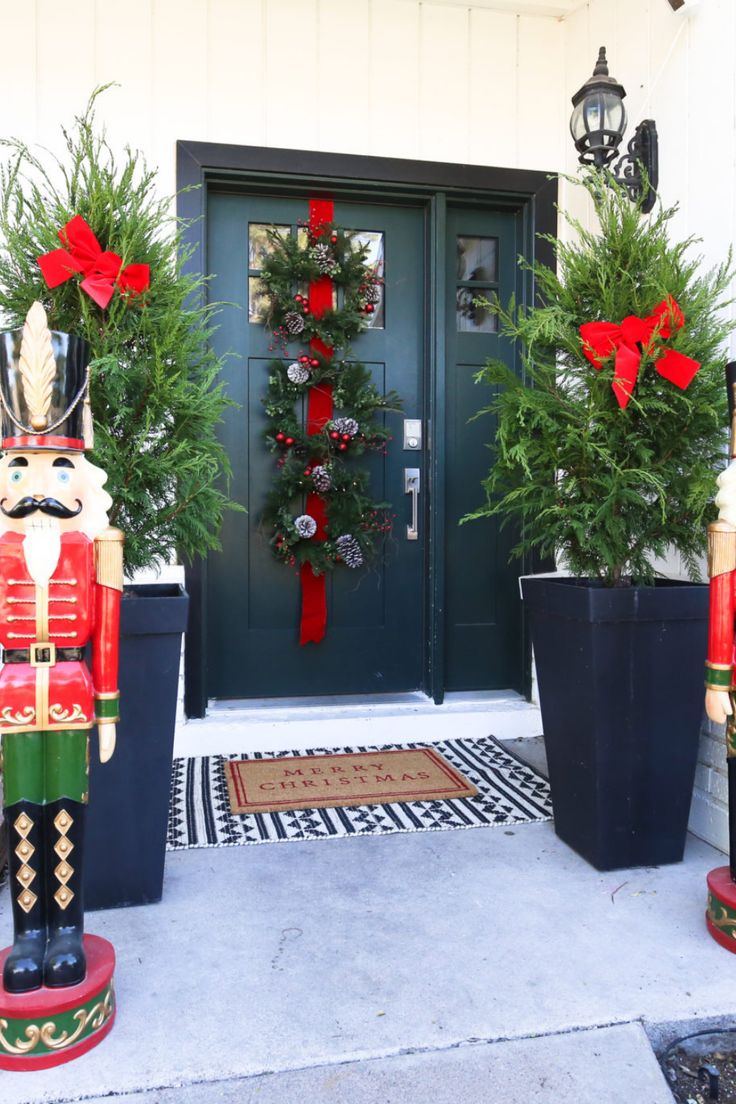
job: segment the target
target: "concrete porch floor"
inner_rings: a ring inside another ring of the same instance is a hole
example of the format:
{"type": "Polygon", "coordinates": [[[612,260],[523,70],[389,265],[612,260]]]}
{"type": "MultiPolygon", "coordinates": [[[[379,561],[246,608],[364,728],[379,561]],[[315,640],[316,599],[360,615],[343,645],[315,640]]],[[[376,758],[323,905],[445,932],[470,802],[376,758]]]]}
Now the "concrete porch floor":
{"type": "MultiPolygon", "coordinates": [[[[600,874],[556,839],[551,823],[524,826],[179,852],[168,856],[164,902],[156,906],[88,914],[88,929],[112,940],[117,950],[118,1019],[109,1038],[78,1062],[40,1073],[0,1075],[0,1101],[6,1104],[105,1099],[125,1095],[130,1104],[208,1104],[217,1101],[284,1104],[298,1097],[355,1104],[401,1104],[405,1101],[576,1104],[672,1101],[642,1029],[662,1040],[733,1016],[735,960],[707,936],[703,921],[706,871],[724,861],[720,853],[691,837],[683,865],[600,874]]],[[[8,893],[0,897],[0,931],[10,931],[8,893]]]]}

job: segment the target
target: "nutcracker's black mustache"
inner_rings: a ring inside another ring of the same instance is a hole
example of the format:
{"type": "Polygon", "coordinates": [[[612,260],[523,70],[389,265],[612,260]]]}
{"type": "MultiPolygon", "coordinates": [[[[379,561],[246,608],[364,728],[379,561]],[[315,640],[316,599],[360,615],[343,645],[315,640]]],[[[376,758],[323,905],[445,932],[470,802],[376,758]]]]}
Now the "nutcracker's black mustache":
{"type": "Polygon", "coordinates": [[[78,515],[82,509],[82,502],[77,498],[78,509],[74,510],[67,507],[54,498],[37,499],[31,496],[26,496],[10,509],[6,509],[4,505],[7,499],[0,500],[0,509],[4,515],[12,519],[22,519],[37,511],[59,519],[69,519],[78,515]]]}

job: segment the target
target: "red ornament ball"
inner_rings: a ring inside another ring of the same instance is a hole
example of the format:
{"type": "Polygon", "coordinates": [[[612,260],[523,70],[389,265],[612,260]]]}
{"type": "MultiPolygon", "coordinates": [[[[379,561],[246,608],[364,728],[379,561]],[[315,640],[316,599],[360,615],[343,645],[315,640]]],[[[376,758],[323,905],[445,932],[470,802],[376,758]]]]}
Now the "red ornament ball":
{"type": "Polygon", "coordinates": [[[288,448],[294,444],[294,438],[292,437],[286,437],[285,439],[285,443],[288,448]]]}
{"type": "Polygon", "coordinates": [[[312,358],[309,362],[309,363],[312,368],[316,368],[319,367],[319,360],[316,358],[312,358]]]}
{"type": "Polygon", "coordinates": [[[277,442],[283,442],[285,439],[285,435],[281,432],[280,432],[276,434],[275,438],[277,442]]]}
{"type": "Polygon", "coordinates": [[[340,436],[339,432],[334,430],[330,432],[330,438],[334,440],[339,440],[340,436]]]}
{"type": "Polygon", "coordinates": [[[365,312],[369,314],[374,312],[374,305],[369,303],[367,304],[366,304],[364,308],[365,312]]]}
{"type": "Polygon", "coordinates": [[[338,447],[339,451],[346,451],[348,447],[347,443],[341,442],[338,447]]]}
{"type": "Polygon", "coordinates": [[[304,314],[308,314],[310,309],[308,303],[303,301],[302,305],[302,309],[304,314]]]}
{"type": "Polygon", "coordinates": [[[349,434],[346,433],[342,435],[342,440],[346,442],[349,442],[351,438],[349,434]]]}
{"type": "Polygon", "coordinates": [[[312,474],[312,469],[310,468],[306,468],[303,473],[306,478],[312,474]]]}
{"type": "Polygon", "coordinates": [[[298,359],[300,364],[305,364],[305,365],[310,363],[309,358],[309,357],[305,355],[301,355],[298,359]]]}
{"type": "Polygon", "coordinates": [[[337,242],[338,238],[337,234],[332,234],[330,238],[330,241],[334,244],[337,242]]]}
{"type": "Polygon", "coordinates": [[[294,300],[299,303],[303,302],[303,297],[301,294],[297,294],[294,296],[294,300]]]}

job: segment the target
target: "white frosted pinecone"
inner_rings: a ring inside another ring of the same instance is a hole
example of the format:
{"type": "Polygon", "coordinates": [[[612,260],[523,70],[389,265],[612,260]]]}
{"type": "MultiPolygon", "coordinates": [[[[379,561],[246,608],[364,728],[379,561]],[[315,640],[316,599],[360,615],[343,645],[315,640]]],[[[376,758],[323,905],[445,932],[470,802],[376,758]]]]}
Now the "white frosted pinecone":
{"type": "Polygon", "coordinates": [[[330,252],[329,246],[324,243],[319,243],[312,248],[312,257],[322,275],[330,275],[336,270],[336,263],[330,252]]]}
{"type": "Polygon", "coordinates": [[[283,322],[284,326],[289,333],[295,335],[299,334],[303,332],[305,323],[303,318],[298,312],[290,311],[284,315],[283,322]]]}
{"type": "Polygon", "coordinates": [[[330,490],[332,483],[331,475],[326,467],[322,465],[316,465],[312,470],[312,477],[316,490],[323,492],[330,490]]]}
{"type": "Polygon", "coordinates": [[[344,563],[350,568],[354,569],[363,565],[364,561],[363,553],[359,543],[355,537],[351,534],[345,534],[337,538],[336,542],[336,546],[344,563]]]}
{"type": "Polygon", "coordinates": [[[359,427],[358,423],[354,418],[348,417],[340,417],[333,420],[334,427],[340,434],[349,434],[351,437],[357,434],[359,427]]]}
{"type": "Polygon", "coordinates": [[[297,362],[294,362],[287,367],[287,377],[292,383],[300,385],[306,383],[310,376],[309,370],[303,365],[297,362]]]}
{"type": "Polygon", "coordinates": [[[311,515],[305,514],[297,517],[294,523],[297,532],[302,539],[310,539],[315,535],[317,528],[317,523],[311,515]]]}
{"type": "Polygon", "coordinates": [[[373,305],[377,305],[381,298],[381,284],[372,282],[368,284],[368,285],[364,295],[365,301],[373,305]]]}

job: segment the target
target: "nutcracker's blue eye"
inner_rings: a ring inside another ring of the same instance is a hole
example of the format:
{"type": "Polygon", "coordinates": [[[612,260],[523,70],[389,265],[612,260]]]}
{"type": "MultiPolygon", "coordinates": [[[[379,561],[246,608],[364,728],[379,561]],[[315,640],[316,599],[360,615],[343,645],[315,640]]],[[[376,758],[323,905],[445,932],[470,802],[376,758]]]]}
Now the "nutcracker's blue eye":
{"type": "Polygon", "coordinates": [[[10,476],[10,482],[14,484],[18,484],[23,478],[24,473],[20,470],[14,470],[10,476]]]}
{"type": "Polygon", "coordinates": [[[70,479],[70,475],[68,471],[64,469],[57,471],[57,480],[60,484],[65,485],[69,484],[70,479]]]}

